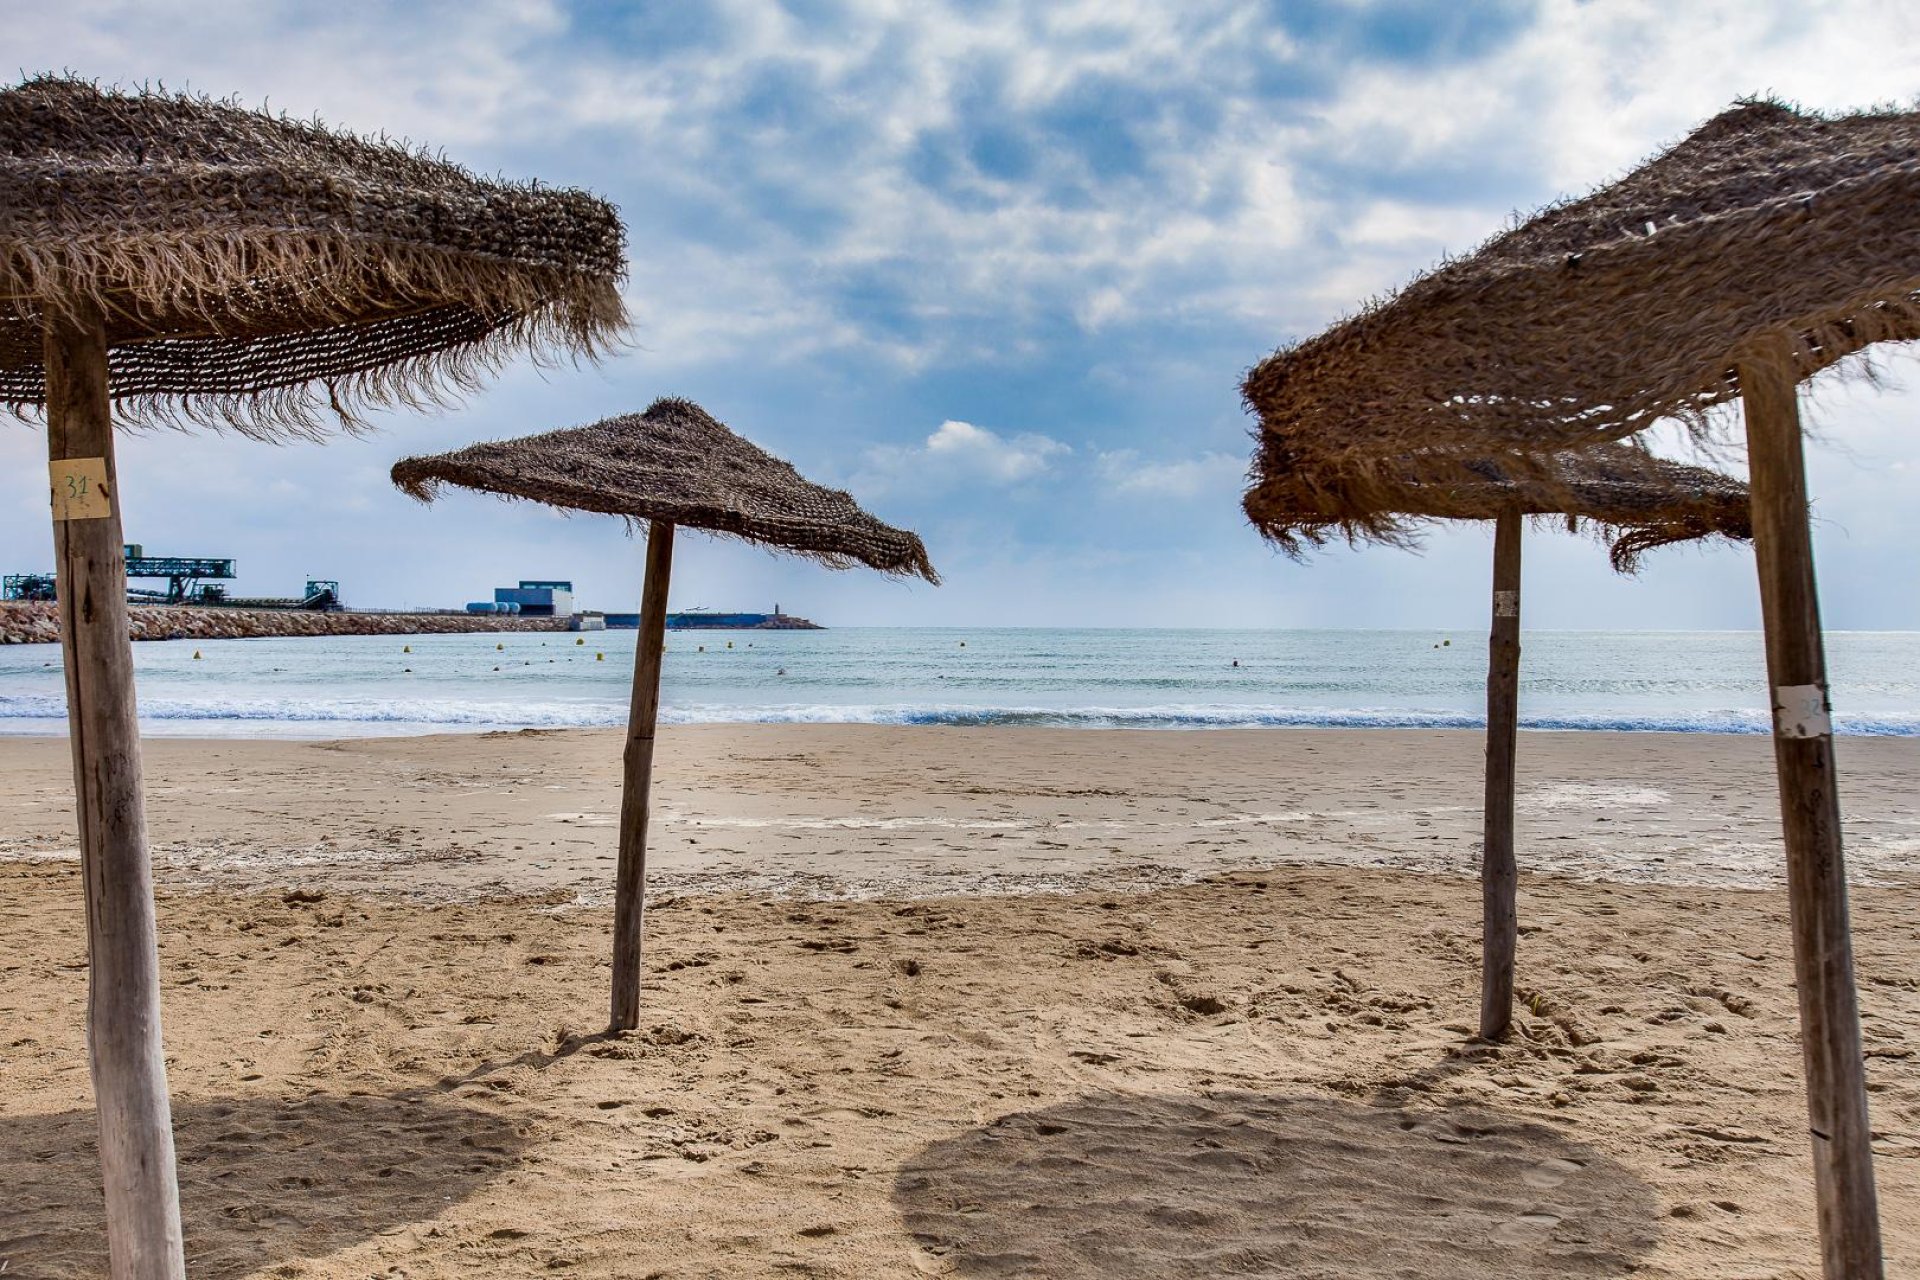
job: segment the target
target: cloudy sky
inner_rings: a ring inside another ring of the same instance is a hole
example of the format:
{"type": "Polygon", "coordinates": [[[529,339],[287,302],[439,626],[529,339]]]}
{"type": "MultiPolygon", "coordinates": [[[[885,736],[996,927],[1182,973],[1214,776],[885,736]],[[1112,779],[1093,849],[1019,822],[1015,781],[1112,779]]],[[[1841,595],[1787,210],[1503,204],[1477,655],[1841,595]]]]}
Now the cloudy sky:
{"type": "MultiPolygon", "coordinates": [[[[111,83],[161,82],[428,143],[475,170],[592,188],[618,203],[630,229],[635,349],[597,369],[512,372],[451,413],[383,416],[373,438],[277,448],[213,435],[141,434],[121,446],[128,536],[156,553],[236,556],[246,593],[285,594],[309,576],[339,577],[352,604],[458,604],[518,577],[573,577],[590,607],[632,608],[641,552],[615,525],[467,495],[418,508],[385,480],[395,457],[634,411],[662,393],[688,396],[817,479],[847,486],[881,517],[921,530],[949,582],[939,590],[785,562],[734,544],[688,539],[677,565],[675,607],[786,607],[831,624],[1473,626],[1483,619],[1489,535],[1476,526],[1434,532],[1424,552],[1331,550],[1300,566],[1274,554],[1247,528],[1236,505],[1250,445],[1236,387],[1243,371],[1281,341],[1313,332],[1447,252],[1469,249],[1512,215],[1612,178],[1741,95],[1768,92],[1827,110],[1920,96],[1920,9],[1908,1],[1484,0],[1033,0],[1029,3],[839,0],[342,2],[72,0],[13,12],[6,47],[19,72],[65,69],[111,83]]],[[[1891,387],[1824,386],[1814,404],[1824,438],[1811,459],[1827,620],[1832,627],[1920,628],[1920,368],[1894,359],[1891,387]]],[[[1612,578],[1595,544],[1545,534],[1530,541],[1528,623],[1543,627],[1749,627],[1758,621],[1750,553],[1737,548],[1659,552],[1635,581],[1612,578]]],[[[0,569],[50,569],[41,433],[0,421],[0,569]]]]}

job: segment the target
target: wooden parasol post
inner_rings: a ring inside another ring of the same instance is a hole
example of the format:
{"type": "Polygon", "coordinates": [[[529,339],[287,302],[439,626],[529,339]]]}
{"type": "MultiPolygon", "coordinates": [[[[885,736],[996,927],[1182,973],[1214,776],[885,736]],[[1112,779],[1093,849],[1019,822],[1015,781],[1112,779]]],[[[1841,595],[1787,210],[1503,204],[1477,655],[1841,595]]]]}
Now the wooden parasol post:
{"type": "Polygon", "coordinates": [[[654,519],[650,524],[627,741],[624,754],[624,773],[615,905],[613,970],[610,1027],[614,1030],[632,1029],[638,1024],[643,966],[645,861],[651,772],[657,719],[674,530],[674,524],[654,519]]]}
{"type": "Polygon", "coordinates": [[[1517,933],[1517,865],[1514,847],[1515,780],[1520,652],[1520,600],[1523,515],[1508,511],[1496,520],[1488,682],[1482,885],[1483,891],[1483,972],[1480,1037],[1490,1041],[1505,1039],[1511,1027],[1517,933]]]}
{"type": "Polygon", "coordinates": [[[1786,849],[1789,898],[1824,1273],[1828,1280],[1877,1280],[1883,1273],[1859,1014],[1856,992],[1825,665],[1810,533],[1803,452],[1794,381],[1783,362],[1754,361],[1739,367],[1749,454],[1752,519],[1772,695],[1774,743],[1786,849]]]}
{"type": "Polygon", "coordinates": [[[57,582],[89,939],[89,1058],[100,1124],[99,1139],[112,1276],[117,1280],[180,1280],[186,1274],[162,1034],[155,912],[141,782],[141,763],[103,317],[91,306],[47,320],[45,339],[48,432],[57,582]]]}

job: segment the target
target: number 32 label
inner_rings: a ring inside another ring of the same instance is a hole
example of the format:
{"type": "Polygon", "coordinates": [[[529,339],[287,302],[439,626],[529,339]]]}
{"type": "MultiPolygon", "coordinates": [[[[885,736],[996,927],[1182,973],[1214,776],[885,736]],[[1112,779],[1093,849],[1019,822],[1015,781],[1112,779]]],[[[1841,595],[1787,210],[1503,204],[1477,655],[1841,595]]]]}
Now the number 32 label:
{"type": "Polygon", "coordinates": [[[62,459],[51,463],[51,489],[53,518],[57,521],[105,518],[111,516],[114,511],[105,458],[62,459]]]}

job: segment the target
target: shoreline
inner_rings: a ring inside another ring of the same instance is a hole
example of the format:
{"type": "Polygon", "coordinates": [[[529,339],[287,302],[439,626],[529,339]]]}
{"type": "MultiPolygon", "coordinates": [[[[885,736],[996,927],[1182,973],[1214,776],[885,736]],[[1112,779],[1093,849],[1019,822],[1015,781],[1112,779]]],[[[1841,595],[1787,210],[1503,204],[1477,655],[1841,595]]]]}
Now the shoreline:
{"type": "MultiPolygon", "coordinates": [[[[804,633],[679,632],[669,637],[663,676],[663,719],[670,723],[852,723],[956,726],[1195,729],[1300,727],[1476,729],[1484,725],[1486,658],[1467,645],[1379,631],[1346,639],[1330,632],[1101,637],[978,631],[965,634],[853,629],[804,633]]],[[[561,633],[553,620],[387,615],[275,615],[265,626],[410,633],[148,643],[135,648],[144,731],[165,735],[319,737],[491,729],[619,727],[630,705],[635,632],[561,633]]],[[[1532,636],[1522,686],[1523,730],[1727,732],[1765,736],[1770,730],[1760,638],[1686,640],[1532,636]]],[[[1920,737],[1920,634],[1907,637],[1834,636],[1834,728],[1843,737],[1920,737]]],[[[58,732],[65,715],[57,645],[0,647],[0,734],[58,732]]]]}
{"type": "MultiPolygon", "coordinates": [[[[1284,734],[1343,733],[1378,734],[1419,733],[1484,735],[1485,725],[1466,717],[1426,723],[1302,719],[1272,723],[1049,723],[1038,719],[984,720],[966,715],[953,719],[818,719],[745,715],[734,718],[677,719],[672,707],[663,709],[660,724],[678,729],[898,729],[931,732],[1056,732],[1205,736],[1218,733],[1284,734]]],[[[605,719],[561,724],[488,719],[468,722],[282,717],[141,715],[142,739],[214,743],[247,742],[315,743],[463,738],[518,733],[590,733],[624,728],[624,709],[614,709],[605,719]]],[[[1518,728],[1523,741],[1544,735],[1605,736],[1644,738],[1770,740],[1769,726],[1676,728],[1667,726],[1629,727],[1614,723],[1584,725],[1553,719],[1529,724],[1524,718],[1518,728]]],[[[64,740],[69,736],[65,719],[53,716],[0,718],[0,740],[64,740]]],[[[1920,730],[1893,731],[1849,728],[1843,723],[1835,727],[1838,742],[1920,742],[1920,730]]]]}

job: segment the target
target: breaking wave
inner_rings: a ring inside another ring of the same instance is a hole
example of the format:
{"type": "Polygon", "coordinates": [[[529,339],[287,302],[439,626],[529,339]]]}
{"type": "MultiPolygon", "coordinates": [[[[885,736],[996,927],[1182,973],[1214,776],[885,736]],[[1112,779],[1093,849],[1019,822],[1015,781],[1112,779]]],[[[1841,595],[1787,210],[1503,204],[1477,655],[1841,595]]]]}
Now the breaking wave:
{"type": "MultiPolygon", "coordinates": [[[[671,724],[775,723],[1195,730],[1229,728],[1390,728],[1479,729],[1485,724],[1481,716],[1445,710],[1302,707],[1249,704],[1173,704],[1121,707],[984,706],[952,704],[711,704],[664,707],[661,721],[671,724]]],[[[151,733],[270,735],[445,732],[500,729],[617,727],[626,723],[625,701],[499,701],[403,699],[228,697],[185,700],[160,698],[143,702],[140,717],[151,733]]],[[[1729,709],[1670,713],[1523,715],[1525,729],[1750,734],[1768,732],[1768,717],[1759,711],[1729,709]]],[[[49,733],[65,729],[64,698],[44,695],[0,696],[0,733],[49,733]]],[[[1920,737],[1920,714],[1835,715],[1836,731],[1844,735],[1920,737]]]]}

